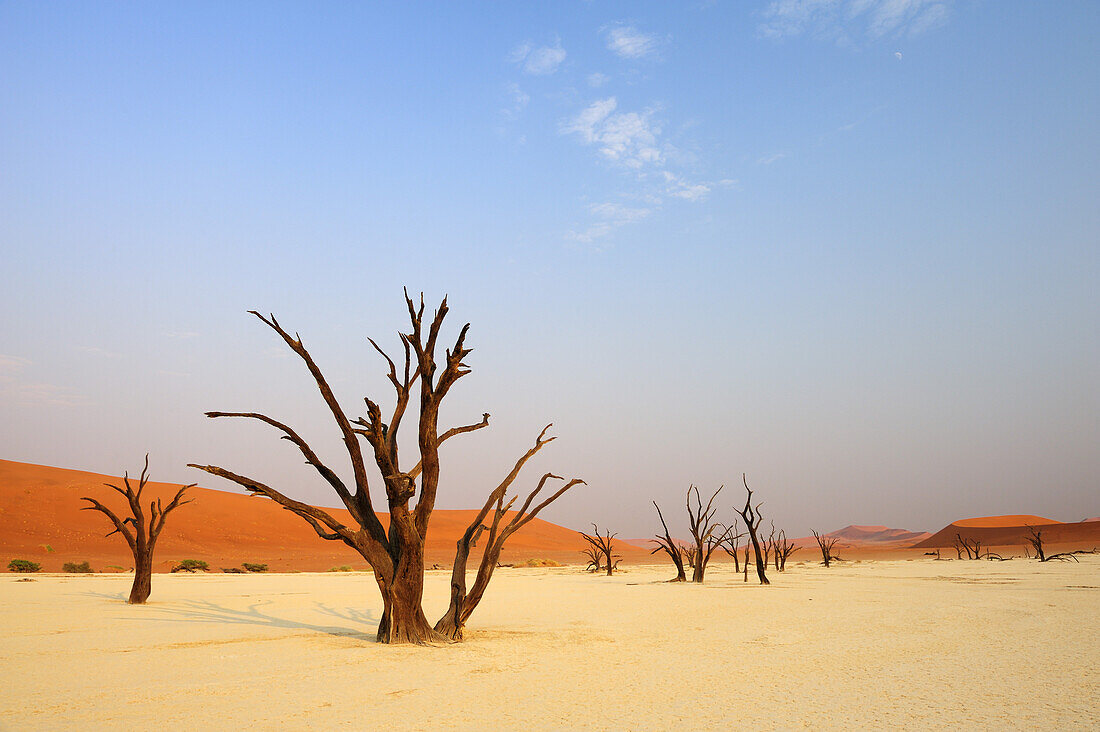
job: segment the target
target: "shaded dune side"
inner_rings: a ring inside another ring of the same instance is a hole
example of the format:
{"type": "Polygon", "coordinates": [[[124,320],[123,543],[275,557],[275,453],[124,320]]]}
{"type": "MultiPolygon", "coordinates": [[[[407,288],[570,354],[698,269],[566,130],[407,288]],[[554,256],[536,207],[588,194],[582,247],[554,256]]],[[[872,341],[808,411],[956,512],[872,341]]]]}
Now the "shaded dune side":
{"type": "MultiPolygon", "coordinates": [[[[0,563],[4,568],[10,558],[26,558],[42,564],[44,571],[59,571],[63,562],[88,560],[97,571],[112,565],[128,569],[134,563],[124,540],[119,536],[104,537],[111,528],[108,519],[95,511],[82,511],[82,496],[92,496],[118,512],[125,511],[126,499],[103,485],[104,481],[122,485],[121,478],[81,471],[0,460],[0,563]]],[[[207,561],[212,568],[239,567],[242,562],[266,563],[272,571],[316,571],[344,565],[366,570],[366,561],[343,543],[321,540],[303,520],[267,499],[198,487],[187,492],[195,501],[170,515],[156,550],[156,571],[166,571],[179,559],[192,558],[207,561]]],[[[537,558],[575,564],[583,562],[584,541],[576,531],[536,518],[510,538],[500,559],[504,564],[537,558]]],[[[457,541],[476,514],[474,510],[435,510],[426,544],[426,565],[451,566],[457,541]]],[[[180,485],[149,482],[142,497],[143,506],[158,498],[167,503],[180,485]]],[[[649,552],[626,545],[618,546],[629,562],[644,560],[649,552]]],[[[325,508],[336,519],[354,525],[346,509],[325,508]]],[[[379,514],[384,525],[388,524],[388,514],[379,514]]]]}

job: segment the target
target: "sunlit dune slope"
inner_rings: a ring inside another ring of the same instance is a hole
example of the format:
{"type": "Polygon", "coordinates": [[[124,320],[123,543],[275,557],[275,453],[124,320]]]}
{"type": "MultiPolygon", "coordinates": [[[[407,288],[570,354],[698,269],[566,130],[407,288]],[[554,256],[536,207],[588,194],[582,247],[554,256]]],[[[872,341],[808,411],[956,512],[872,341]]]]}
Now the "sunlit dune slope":
{"type": "MultiPolygon", "coordinates": [[[[124,540],[118,535],[105,538],[111,527],[106,517],[95,511],[81,511],[80,496],[91,496],[122,513],[126,499],[102,484],[106,481],[121,485],[121,478],[81,471],[0,460],[0,566],[5,567],[10,558],[26,558],[42,564],[44,571],[59,571],[65,561],[89,561],[97,571],[113,566],[130,568],[133,562],[124,540]]],[[[289,570],[315,571],[345,565],[364,570],[367,563],[343,543],[321,540],[305,522],[267,499],[197,487],[188,492],[195,500],[170,515],[156,551],[157,571],[163,571],[182,558],[206,560],[212,568],[239,567],[242,562],[267,563],[272,571],[289,570]]],[[[564,563],[584,562],[580,552],[586,545],[576,531],[536,518],[508,540],[501,561],[506,563],[535,558],[551,559],[564,563]]],[[[471,510],[436,510],[433,515],[426,548],[427,564],[451,565],[457,540],[476,514],[471,510]]],[[[180,486],[150,482],[143,495],[143,504],[160,497],[166,503],[180,486]]],[[[648,557],[647,551],[621,544],[620,551],[629,560],[648,557]]],[[[345,509],[327,509],[333,516],[354,526],[345,509]]],[[[388,515],[379,516],[387,525],[388,515]]]]}
{"type": "Polygon", "coordinates": [[[1051,546],[1071,547],[1075,549],[1091,549],[1100,545],[1100,522],[1089,522],[1065,523],[1032,515],[1006,515],[971,518],[956,521],[924,540],[914,545],[914,548],[942,548],[954,546],[957,536],[969,541],[978,540],[985,546],[1023,546],[1030,533],[1030,526],[1041,531],[1044,542],[1051,546]]]}

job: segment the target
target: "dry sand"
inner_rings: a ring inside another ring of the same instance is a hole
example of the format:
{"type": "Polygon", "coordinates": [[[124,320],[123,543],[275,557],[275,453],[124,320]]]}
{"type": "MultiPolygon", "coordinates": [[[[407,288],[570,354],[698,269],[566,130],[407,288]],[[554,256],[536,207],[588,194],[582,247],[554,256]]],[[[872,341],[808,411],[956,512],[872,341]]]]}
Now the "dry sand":
{"type": "MultiPolygon", "coordinates": [[[[713,566],[705,586],[666,584],[669,567],[634,567],[610,579],[576,569],[500,569],[462,644],[436,647],[386,647],[371,641],[381,605],[369,574],[157,575],[150,605],[135,608],[122,602],[131,580],[125,575],[38,576],[21,583],[18,575],[0,574],[0,726],[4,729],[245,728],[529,729],[906,728],[1024,728],[1097,729],[1100,725],[1100,554],[1072,563],[904,560],[849,562],[832,569],[797,563],[767,587],[742,582],[729,565],[713,566]]],[[[433,616],[445,606],[448,572],[430,572],[425,603],[433,616]]]]}

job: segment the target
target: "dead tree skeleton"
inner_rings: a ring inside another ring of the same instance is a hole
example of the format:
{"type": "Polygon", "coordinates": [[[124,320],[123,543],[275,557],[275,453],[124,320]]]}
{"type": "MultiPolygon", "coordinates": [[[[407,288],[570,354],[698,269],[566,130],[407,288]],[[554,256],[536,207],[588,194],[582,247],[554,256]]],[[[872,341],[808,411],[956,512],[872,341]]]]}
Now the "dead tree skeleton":
{"type": "Polygon", "coordinates": [[[236,483],[252,494],[268,498],[305,520],[322,539],[342,542],[360,554],[371,567],[384,602],[376,638],[383,643],[423,643],[461,640],[463,624],[480,600],[505,540],[571,487],[584,482],[573,478],[532,509],[532,502],[553,474],[547,474],[526,498],[519,512],[502,525],[505,513],[515,499],[503,503],[505,495],[526,463],[555,437],[546,437],[547,427],[492,493],[457,544],[455,568],[465,567],[469,551],[484,531],[490,532],[474,586],[467,591],[464,576],[452,579],[450,607],[434,627],[428,623],[423,610],[424,551],[440,478],[439,446],[451,438],[489,426],[489,414],[483,414],[482,421],[441,431],[438,426],[440,406],[456,382],[471,371],[464,361],[472,350],[464,346],[469,324],[462,326],[454,344],[437,363],[439,334],[448,310],[446,297],[426,324],[423,295],[417,306],[405,292],[411,332],[398,334],[404,353],[403,369],[372,339],[367,339],[389,366],[387,377],[396,394],[393,409],[386,418],[379,403],[365,397],[366,417],[350,420],[298,334],[290,335],[273,317],[249,311],[277,334],[306,366],[340,432],[355,482],[349,487],[292,428],[265,415],[249,412],[208,412],[207,417],[238,417],[259,420],[280,431],[339,497],[356,525],[348,526],[324,510],[293,499],[258,480],[212,465],[190,465],[236,483]],[[418,396],[417,435],[418,459],[413,467],[399,461],[397,434],[413,396],[418,396]],[[372,501],[363,440],[383,482],[390,524],[384,527],[372,501]],[[491,511],[492,525],[483,523],[491,511]]]}
{"type": "Polygon", "coordinates": [[[780,530],[779,534],[773,542],[773,555],[777,571],[784,572],[787,559],[794,553],[801,549],[786,539],[785,530],[780,530]]]}
{"type": "Polygon", "coordinates": [[[738,511],[746,525],[754,552],[758,578],[761,584],[770,584],[765,572],[766,564],[763,558],[758,537],[758,529],[762,518],[758,510],[763,503],[758,503],[755,507],[751,505],[752,491],[747,484],[747,477],[743,473],[743,481],[747,494],[745,506],[738,511]]]}
{"type": "Polygon", "coordinates": [[[684,565],[684,549],[671,536],[666,523],[659,507],[654,500],[653,504],[658,513],[664,531],[663,535],[657,535],[652,541],[658,545],[651,551],[651,555],[663,550],[669,556],[677,570],[677,576],[668,582],[686,582],[686,575],[684,565]]]}
{"type": "Polygon", "coordinates": [[[609,528],[605,530],[605,534],[601,535],[597,525],[593,524],[594,533],[593,537],[580,531],[582,537],[590,544],[591,555],[587,549],[585,553],[590,559],[590,564],[595,563],[595,571],[606,568],[606,575],[611,576],[622,557],[615,553],[612,540],[616,537],[618,533],[611,533],[609,528]]]}
{"type": "Polygon", "coordinates": [[[1067,561],[1071,560],[1079,562],[1074,552],[1067,552],[1050,555],[1045,554],[1043,539],[1041,535],[1042,531],[1031,526],[1028,526],[1029,532],[1029,536],[1025,537],[1027,541],[1035,551],[1035,557],[1041,562],[1045,562],[1054,560],[1063,561],[1067,561]]]}
{"type": "Polygon", "coordinates": [[[735,519],[730,532],[723,543],[722,547],[726,554],[732,557],[735,565],[735,573],[741,572],[740,562],[738,553],[740,546],[739,540],[746,535],[742,532],[738,534],[737,529],[737,520],[735,519]]]}
{"type": "Polygon", "coordinates": [[[127,542],[134,558],[134,580],[128,600],[129,604],[145,604],[151,592],[152,559],[155,546],[163,529],[167,515],[177,508],[194,500],[181,500],[187,490],[195,484],[181,487],[167,506],[163,506],[160,499],[150,502],[148,519],[141,506],[142,493],[148,482],[148,457],[147,453],[136,491],[129,480],[128,472],[124,473],[124,489],[109,483],[104,484],[127,498],[131,515],[124,519],[96,499],[88,497],[80,498],[90,504],[80,509],[99,511],[107,516],[116,528],[106,536],[121,533],[127,542]]]}
{"type": "Polygon", "coordinates": [[[820,534],[815,530],[811,531],[820,549],[823,559],[823,563],[826,568],[830,567],[832,561],[839,561],[841,557],[834,555],[833,549],[840,539],[826,534],[820,534]]]}
{"type": "Polygon", "coordinates": [[[706,569],[714,550],[725,542],[732,528],[722,526],[713,520],[718,509],[712,505],[723,487],[719,487],[710,498],[707,505],[703,506],[698,488],[693,485],[687,490],[686,505],[692,542],[688,554],[693,571],[692,582],[703,583],[706,569]],[[692,494],[694,490],[695,506],[692,506],[692,494]]]}

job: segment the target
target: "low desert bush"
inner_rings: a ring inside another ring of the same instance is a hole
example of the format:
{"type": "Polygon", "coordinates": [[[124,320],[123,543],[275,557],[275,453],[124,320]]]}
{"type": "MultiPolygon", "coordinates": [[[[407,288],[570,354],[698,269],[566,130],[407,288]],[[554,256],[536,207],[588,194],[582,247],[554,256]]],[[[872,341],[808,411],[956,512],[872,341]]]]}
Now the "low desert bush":
{"type": "Polygon", "coordinates": [[[352,567],[348,565],[342,565],[340,566],[331,568],[328,572],[350,572],[354,571],[352,567]]]}
{"type": "Polygon", "coordinates": [[[8,565],[8,570],[12,572],[27,573],[32,573],[40,571],[41,565],[32,561],[23,559],[12,559],[8,565]]]}
{"type": "Polygon", "coordinates": [[[564,565],[552,559],[546,559],[532,558],[513,566],[524,567],[560,567],[564,565]]]}
{"type": "Polygon", "coordinates": [[[201,570],[205,572],[209,570],[209,566],[207,562],[201,560],[191,559],[185,559],[177,563],[171,570],[173,573],[181,571],[193,572],[201,570]]]}
{"type": "Polygon", "coordinates": [[[245,573],[245,570],[237,567],[224,568],[223,566],[222,571],[224,573],[230,573],[241,574],[245,573]]]}
{"type": "Polygon", "coordinates": [[[78,563],[74,562],[67,562],[63,564],[62,571],[66,573],[92,573],[93,571],[88,561],[78,563]]]}
{"type": "Polygon", "coordinates": [[[245,571],[252,573],[260,573],[268,571],[268,564],[252,563],[245,562],[242,565],[245,571]]]}

